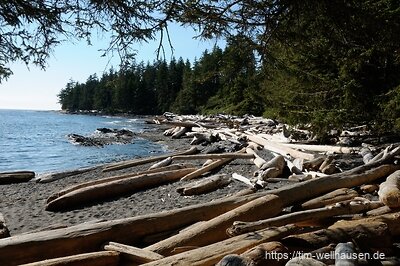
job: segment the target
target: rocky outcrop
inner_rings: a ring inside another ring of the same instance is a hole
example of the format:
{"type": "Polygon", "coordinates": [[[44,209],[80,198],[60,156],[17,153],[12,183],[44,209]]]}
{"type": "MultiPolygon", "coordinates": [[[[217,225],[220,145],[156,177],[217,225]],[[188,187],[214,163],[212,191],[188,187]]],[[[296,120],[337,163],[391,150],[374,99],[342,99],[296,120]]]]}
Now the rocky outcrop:
{"type": "Polygon", "coordinates": [[[68,134],[67,136],[70,142],[75,145],[90,146],[102,147],[106,145],[115,144],[127,144],[132,143],[133,139],[135,135],[132,131],[124,129],[116,129],[102,128],[98,128],[94,133],[88,136],[84,136],[77,134],[68,134]]]}

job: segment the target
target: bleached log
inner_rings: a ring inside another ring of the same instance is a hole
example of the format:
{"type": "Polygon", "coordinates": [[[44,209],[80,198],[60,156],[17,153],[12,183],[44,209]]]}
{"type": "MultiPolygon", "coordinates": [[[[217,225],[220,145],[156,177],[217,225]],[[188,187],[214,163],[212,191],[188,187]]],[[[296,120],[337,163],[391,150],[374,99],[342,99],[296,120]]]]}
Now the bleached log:
{"type": "Polygon", "coordinates": [[[289,155],[294,158],[300,158],[308,160],[312,160],[316,157],[312,154],[299,151],[293,149],[282,145],[282,144],[275,143],[267,140],[261,137],[254,135],[247,135],[247,138],[252,141],[263,146],[265,150],[266,149],[279,154],[283,156],[285,156],[289,155]]]}
{"type": "Polygon", "coordinates": [[[67,171],[56,173],[51,173],[40,175],[35,179],[36,182],[41,183],[47,183],[51,182],[64,178],[89,172],[94,170],[98,168],[96,165],[95,167],[91,167],[74,170],[67,171]]]}
{"type": "Polygon", "coordinates": [[[35,172],[29,171],[15,171],[13,172],[0,172],[0,185],[3,184],[19,183],[23,182],[27,182],[33,178],[35,177],[35,172]]]}
{"type": "Polygon", "coordinates": [[[171,164],[172,162],[172,157],[167,157],[167,158],[157,163],[156,163],[149,167],[149,170],[167,166],[171,164]]]}
{"type": "Polygon", "coordinates": [[[182,181],[185,181],[193,179],[198,177],[205,173],[209,172],[223,165],[228,163],[234,159],[232,158],[223,158],[225,159],[221,159],[202,167],[188,174],[181,178],[182,181]]]}
{"type": "Polygon", "coordinates": [[[235,220],[242,219],[246,221],[251,221],[268,217],[272,217],[282,211],[282,205],[279,197],[272,195],[267,195],[254,200],[216,217],[197,226],[166,239],[155,244],[145,248],[145,249],[164,255],[169,255],[174,248],[181,246],[202,246],[226,239],[227,237],[225,231],[235,220]]]}
{"type": "Polygon", "coordinates": [[[188,128],[186,127],[180,127],[178,131],[174,133],[171,137],[174,139],[177,139],[183,136],[188,130],[188,128]]]}
{"type": "Polygon", "coordinates": [[[379,197],[380,200],[387,206],[391,208],[395,208],[400,207],[400,170],[393,173],[389,176],[387,177],[386,181],[380,184],[378,193],[379,197]]]}
{"type": "Polygon", "coordinates": [[[306,174],[303,174],[299,175],[292,175],[288,177],[288,180],[292,181],[296,181],[300,182],[312,179],[312,175],[306,174]]]}
{"type": "Polygon", "coordinates": [[[301,204],[301,209],[306,210],[318,208],[337,203],[338,202],[352,199],[358,196],[358,194],[355,190],[346,188],[341,188],[336,190],[335,190],[319,197],[312,199],[301,204]]]}
{"type": "Polygon", "coordinates": [[[258,176],[259,180],[265,180],[269,178],[276,178],[281,175],[286,164],[284,157],[280,155],[277,156],[266,163],[260,168],[261,170],[258,176]]]}
{"type": "Polygon", "coordinates": [[[167,154],[156,156],[148,157],[140,159],[129,160],[121,162],[108,165],[103,169],[103,172],[107,172],[112,171],[124,169],[143,164],[150,163],[162,160],[173,156],[190,154],[194,154],[198,152],[198,149],[195,147],[191,147],[191,148],[185,151],[172,153],[171,154],[167,154]]]}
{"type": "Polygon", "coordinates": [[[236,173],[233,173],[232,176],[232,178],[241,182],[242,182],[247,185],[253,188],[255,187],[255,184],[248,178],[244,176],[240,175],[236,173]]]}
{"type": "Polygon", "coordinates": [[[226,153],[210,154],[212,153],[206,154],[187,155],[173,156],[172,159],[173,161],[182,160],[194,160],[207,159],[211,159],[215,160],[216,159],[223,159],[227,158],[236,159],[253,159],[255,155],[251,154],[249,154],[238,152],[234,152],[236,153],[226,153]]]}
{"type": "Polygon", "coordinates": [[[119,266],[119,253],[114,251],[101,251],[99,252],[95,252],[76,255],[58,258],[26,264],[20,266],[114,266],[112,265],[119,266]]]}
{"type": "Polygon", "coordinates": [[[267,162],[262,158],[251,148],[247,147],[245,150],[247,154],[252,154],[254,157],[254,159],[252,160],[255,165],[259,168],[260,168],[267,162]]]}
{"type": "Polygon", "coordinates": [[[333,162],[334,158],[333,156],[327,156],[319,167],[319,171],[323,172],[324,168],[325,168],[333,162]]]}
{"type": "Polygon", "coordinates": [[[175,129],[175,127],[171,128],[170,128],[164,131],[163,135],[166,136],[172,136],[173,133],[175,129]]]}
{"type": "Polygon", "coordinates": [[[329,152],[347,154],[351,153],[355,153],[359,151],[359,148],[349,147],[340,146],[320,145],[301,144],[289,143],[281,143],[281,145],[291,148],[295,149],[311,151],[318,152],[329,152]]]}
{"type": "Polygon", "coordinates": [[[163,259],[146,264],[146,266],[153,266],[157,265],[161,266],[170,265],[181,265],[204,266],[209,266],[214,265],[220,261],[225,256],[231,254],[239,254],[255,246],[266,242],[279,240],[299,230],[295,225],[289,225],[281,227],[257,231],[255,234],[245,234],[234,237],[202,247],[175,255],[167,257],[163,259]]]}
{"type": "Polygon", "coordinates": [[[171,165],[164,167],[163,167],[156,169],[148,170],[140,172],[124,174],[124,175],[113,176],[89,181],[68,187],[62,190],[52,194],[47,200],[47,203],[61,196],[71,192],[82,188],[114,181],[121,180],[123,179],[141,175],[167,171],[176,170],[186,168],[192,168],[195,166],[191,165],[183,165],[173,164],[175,165],[171,165]]]}
{"type": "Polygon", "coordinates": [[[335,249],[335,265],[357,266],[358,265],[357,260],[357,258],[353,255],[357,253],[354,244],[351,242],[347,242],[345,243],[338,243],[335,249]]]}
{"type": "Polygon", "coordinates": [[[164,256],[158,254],[153,252],[147,251],[143,249],[119,243],[113,242],[108,242],[103,246],[104,250],[109,251],[113,251],[118,252],[125,258],[132,262],[140,264],[158,260],[164,258],[164,256]]]}
{"type": "Polygon", "coordinates": [[[171,182],[176,181],[182,177],[196,170],[195,168],[188,168],[186,169],[172,170],[166,172],[147,174],[131,177],[81,188],[62,195],[47,203],[46,210],[51,211],[57,211],[65,209],[69,209],[95,201],[104,200],[104,199],[118,196],[144,189],[171,182]]]}
{"type": "Polygon", "coordinates": [[[95,223],[86,223],[59,229],[28,234],[22,234],[3,239],[0,239],[0,265],[17,265],[30,262],[90,252],[100,249],[101,245],[106,242],[111,241],[126,244],[134,244],[142,241],[145,236],[153,235],[159,233],[175,230],[202,220],[208,220],[219,215],[235,208],[260,196],[254,194],[238,197],[228,197],[210,202],[162,212],[134,217],[103,222],[95,223]]]}
{"type": "Polygon", "coordinates": [[[8,228],[4,217],[2,213],[0,213],[0,239],[3,238],[10,237],[10,233],[8,228]]]}
{"type": "Polygon", "coordinates": [[[367,147],[363,147],[363,149],[362,147],[359,153],[360,153],[360,154],[363,158],[363,162],[366,164],[371,161],[371,160],[375,158],[374,157],[371,150],[367,147]]]}
{"type": "Polygon", "coordinates": [[[247,222],[235,221],[232,226],[227,229],[227,233],[231,236],[238,235],[244,233],[251,232],[265,228],[270,227],[277,226],[281,226],[287,224],[294,224],[305,221],[322,219],[340,215],[353,214],[365,212],[382,206],[383,204],[379,202],[361,202],[354,201],[350,202],[338,203],[332,206],[325,207],[302,211],[287,214],[263,220],[252,222],[247,222]]]}
{"type": "Polygon", "coordinates": [[[188,196],[189,195],[197,195],[207,193],[218,189],[228,185],[231,181],[231,180],[228,176],[224,175],[213,175],[197,182],[180,187],[179,186],[176,190],[179,194],[188,196]]]}

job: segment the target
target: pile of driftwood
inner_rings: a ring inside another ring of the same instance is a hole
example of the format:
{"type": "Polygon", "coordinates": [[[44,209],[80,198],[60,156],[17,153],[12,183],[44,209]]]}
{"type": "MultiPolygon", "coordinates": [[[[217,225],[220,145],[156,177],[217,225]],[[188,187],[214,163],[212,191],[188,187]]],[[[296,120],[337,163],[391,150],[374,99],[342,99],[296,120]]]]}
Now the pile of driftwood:
{"type": "MultiPolygon", "coordinates": [[[[58,229],[19,235],[0,239],[0,265],[77,265],[294,265],[376,265],[398,265],[396,242],[400,234],[400,168],[397,162],[400,151],[400,146],[390,145],[381,150],[369,146],[351,147],[316,145],[295,143],[286,129],[273,121],[260,118],[229,119],[218,117],[209,120],[197,117],[177,117],[171,114],[154,122],[173,126],[164,133],[174,138],[189,137],[193,144],[207,143],[211,145],[222,141],[235,144],[235,151],[219,150],[211,153],[199,152],[199,147],[194,147],[186,151],[111,164],[103,168],[105,173],[134,167],[138,165],[149,164],[149,170],[111,176],[76,185],[54,193],[48,199],[46,207],[49,211],[63,210],[113,197],[120,196],[163,184],[181,180],[177,191],[183,195],[191,195],[205,193],[226,185],[233,180],[246,183],[250,188],[233,195],[204,203],[158,213],[110,221],[89,223],[58,229]],[[258,170],[245,176],[235,173],[219,174],[214,171],[238,158],[252,161],[258,170]],[[355,168],[341,169],[337,154],[345,154],[361,158],[364,162],[355,168]],[[268,150],[275,156],[270,161],[261,156],[260,148],[268,150]],[[285,181],[285,185],[277,189],[268,189],[269,182],[285,181]],[[189,160],[205,160],[201,168],[191,164],[189,160]],[[197,178],[197,182],[185,182],[197,178]]],[[[295,135],[307,136],[308,132],[298,130],[295,135]]]]}

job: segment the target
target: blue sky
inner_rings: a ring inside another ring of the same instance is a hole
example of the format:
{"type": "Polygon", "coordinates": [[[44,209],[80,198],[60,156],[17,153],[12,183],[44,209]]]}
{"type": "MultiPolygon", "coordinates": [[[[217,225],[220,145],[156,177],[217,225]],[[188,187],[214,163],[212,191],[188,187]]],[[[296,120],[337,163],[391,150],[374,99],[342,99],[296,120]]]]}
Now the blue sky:
{"type": "MultiPolygon", "coordinates": [[[[119,61],[117,56],[111,59],[105,57],[101,57],[102,53],[97,50],[107,48],[108,39],[93,39],[92,46],[88,46],[85,41],[72,43],[65,43],[56,47],[51,57],[48,62],[48,66],[45,71],[35,66],[29,66],[29,70],[22,62],[16,62],[10,65],[10,67],[14,73],[8,80],[0,84],[0,109],[19,109],[42,110],[56,110],[60,109],[58,102],[57,95],[70,79],[81,82],[85,81],[90,74],[97,73],[99,77],[103,72],[112,66],[117,67],[119,61]]],[[[177,25],[171,25],[169,29],[172,43],[174,47],[174,56],[177,58],[181,57],[193,61],[196,57],[199,58],[205,49],[211,49],[216,44],[223,46],[224,42],[220,40],[204,41],[193,39],[196,34],[193,30],[183,28],[177,25]]],[[[156,57],[156,49],[158,45],[158,41],[148,43],[138,44],[133,48],[138,49],[137,61],[148,61],[152,62],[156,57]]],[[[166,60],[171,59],[171,51],[168,44],[165,43],[166,60]]]]}

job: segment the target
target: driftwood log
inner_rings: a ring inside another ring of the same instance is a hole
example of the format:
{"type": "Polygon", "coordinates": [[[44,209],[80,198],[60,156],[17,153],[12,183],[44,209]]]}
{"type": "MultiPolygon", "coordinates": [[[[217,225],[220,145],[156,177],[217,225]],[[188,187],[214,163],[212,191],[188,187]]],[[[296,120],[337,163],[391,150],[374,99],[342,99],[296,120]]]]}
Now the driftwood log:
{"type": "Polygon", "coordinates": [[[57,211],[67,209],[69,209],[92,202],[123,195],[144,189],[179,180],[182,177],[196,170],[195,168],[189,168],[185,169],[173,170],[164,172],[141,175],[108,182],[85,187],[67,193],[47,203],[46,210],[51,211],[57,211]]]}
{"type": "MultiPolygon", "coordinates": [[[[26,264],[23,264],[23,266],[115,266],[119,266],[119,253],[114,251],[101,251],[99,252],[95,252],[89,253],[70,256],[58,258],[26,264]]],[[[1,265],[6,265],[5,263],[1,265]]]]}
{"type": "Polygon", "coordinates": [[[33,178],[35,177],[35,172],[29,171],[17,171],[13,172],[1,172],[0,175],[0,185],[3,184],[9,184],[16,183],[27,182],[33,178]]]}
{"type": "Polygon", "coordinates": [[[319,197],[314,198],[305,202],[301,204],[300,208],[304,210],[319,208],[339,202],[352,199],[359,196],[357,192],[355,190],[347,188],[341,188],[336,190],[335,190],[319,197]]]}
{"type": "Polygon", "coordinates": [[[164,255],[169,255],[174,248],[184,246],[202,246],[223,240],[227,238],[225,231],[235,220],[242,219],[246,221],[253,221],[255,220],[274,216],[282,211],[282,205],[278,197],[274,195],[267,195],[265,196],[254,200],[216,217],[208,221],[206,221],[192,228],[183,231],[178,234],[145,248],[147,250],[155,252],[164,255]]]}
{"type": "Polygon", "coordinates": [[[17,265],[30,262],[96,251],[99,250],[104,243],[110,241],[126,244],[134,244],[141,241],[146,236],[153,235],[159,233],[172,231],[197,222],[211,219],[254,199],[260,196],[256,194],[244,195],[246,196],[224,198],[210,202],[158,213],[122,219],[96,223],[86,223],[74,226],[52,230],[14,236],[0,240],[0,265],[17,265]]]}
{"type": "Polygon", "coordinates": [[[106,172],[118,170],[129,168],[135,166],[153,162],[159,161],[167,158],[170,157],[178,155],[193,154],[198,152],[197,148],[196,147],[192,147],[186,151],[179,152],[168,154],[157,156],[149,157],[141,159],[137,159],[120,162],[108,165],[103,169],[103,172],[106,172]]]}
{"type": "Polygon", "coordinates": [[[187,196],[192,195],[197,195],[207,193],[218,189],[228,185],[232,180],[228,176],[224,175],[213,175],[202,180],[186,185],[177,188],[176,190],[179,194],[187,196]]]}
{"type": "Polygon", "coordinates": [[[254,157],[254,159],[252,160],[255,165],[259,168],[260,168],[267,162],[262,158],[255,152],[253,148],[249,147],[247,147],[245,151],[246,151],[247,154],[252,154],[254,157]]]}
{"type": "Polygon", "coordinates": [[[387,177],[386,181],[380,184],[378,193],[379,197],[380,200],[387,206],[391,208],[396,208],[400,207],[400,170],[393,173],[389,176],[387,177]]]}
{"type": "Polygon", "coordinates": [[[232,236],[254,231],[269,227],[277,226],[281,226],[287,224],[294,224],[303,222],[309,220],[315,220],[322,219],[335,216],[360,213],[375,209],[382,206],[383,204],[379,202],[362,202],[353,201],[349,202],[339,203],[336,205],[309,210],[296,212],[275,217],[263,220],[252,222],[241,222],[243,221],[236,222],[229,228],[227,229],[227,233],[232,236]]]}
{"type": "Polygon", "coordinates": [[[190,180],[196,178],[221,166],[228,163],[234,159],[232,158],[223,158],[225,159],[221,159],[217,160],[190,173],[181,178],[182,181],[185,181],[190,180]]]}
{"type": "Polygon", "coordinates": [[[158,168],[144,171],[140,172],[126,174],[102,178],[82,183],[68,187],[62,190],[52,194],[47,200],[47,204],[48,203],[61,196],[76,190],[92,186],[109,182],[114,181],[120,180],[145,174],[148,174],[160,172],[175,170],[186,168],[190,168],[194,166],[190,165],[182,165],[175,164],[167,166],[158,168]]]}
{"type": "Polygon", "coordinates": [[[63,178],[70,177],[76,175],[85,173],[91,171],[95,170],[98,167],[89,167],[87,168],[83,168],[75,170],[66,171],[57,173],[51,173],[40,175],[35,179],[36,182],[41,183],[47,183],[55,181],[63,178]]]}
{"type": "Polygon", "coordinates": [[[135,263],[140,264],[158,260],[164,258],[164,257],[156,253],[144,250],[139,248],[114,242],[108,242],[103,246],[104,250],[108,251],[112,251],[119,252],[121,257],[135,263]]]}
{"type": "Polygon", "coordinates": [[[153,266],[158,265],[162,266],[169,265],[182,265],[203,266],[214,265],[220,261],[225,256],[231,254],[239,254],[249,249],[262,243],[279,240],[286,236],[299,231],[299,228],[293,225],[289,225],[281,227],[261,230],[251,234],[244,234],[234,237],[202,247],[167,257],[163,259],[146,264],[146,266],[153,266]]]}

